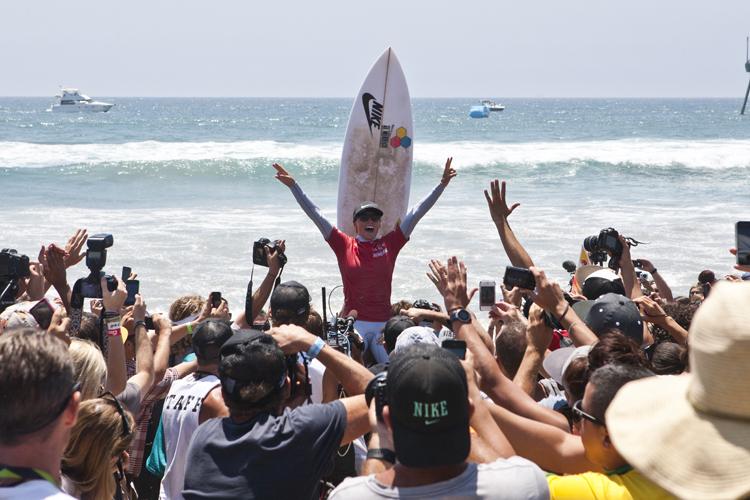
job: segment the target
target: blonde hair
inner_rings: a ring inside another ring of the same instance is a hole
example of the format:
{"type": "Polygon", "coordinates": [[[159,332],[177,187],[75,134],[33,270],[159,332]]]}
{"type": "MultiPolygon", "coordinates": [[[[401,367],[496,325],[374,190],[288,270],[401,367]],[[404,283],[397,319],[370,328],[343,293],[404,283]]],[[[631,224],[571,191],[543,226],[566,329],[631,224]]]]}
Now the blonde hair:
{"type": "Polygon", "coordinates": [[[87,400],[80,404],[76,423],[72,429],[69,441],[62,458],[61,469],[65,475],[75,486],[77,495],[83,500],[113,499],[117,487],[111,463],[112,458],[118,457],[129,447],[133,437],[134,419],[128,411],[124,412],[130,431],[126,436],[124,432],[122,417],[113,399],[108,397],[87,400]]]}
{"type": "Polygon", "coordinates": [[[107,373],[106,363],[99,347],[89,340],[79,339],[72,339],[69,349],[73,362],[74,368],[74,372],[76,380],[81,383],[81,401],[96,398],[101,392],[101,388],[106,381],[107,373]]]}
{"type": "Polygon", "coordinates": [[[178,321],[195,314],[199,314],[203,308],[205,303],[205,299],[198,295],[185,295],[178,298],[170,305],[169,314],[170,321],[178,321]]]}

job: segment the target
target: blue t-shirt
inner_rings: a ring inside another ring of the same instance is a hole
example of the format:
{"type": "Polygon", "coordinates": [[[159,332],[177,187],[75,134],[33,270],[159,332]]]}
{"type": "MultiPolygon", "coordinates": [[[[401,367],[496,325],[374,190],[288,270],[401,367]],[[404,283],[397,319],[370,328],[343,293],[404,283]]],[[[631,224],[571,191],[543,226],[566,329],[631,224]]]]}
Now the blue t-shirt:
{"type": "Polygon", "coordinates": [[[286,410],[279,416],[264,413],[243,424],[235,424],[230,418],[212,419],[199,426],[192,438],[188,453],[183,496],[187,499],[248,499],[261,498],[288,499],[318,498],[318,482],[331,466],[333,454],[340,445],[347,423],[345,406],[339,401],[326,404],[314,404],[286,410]]]}

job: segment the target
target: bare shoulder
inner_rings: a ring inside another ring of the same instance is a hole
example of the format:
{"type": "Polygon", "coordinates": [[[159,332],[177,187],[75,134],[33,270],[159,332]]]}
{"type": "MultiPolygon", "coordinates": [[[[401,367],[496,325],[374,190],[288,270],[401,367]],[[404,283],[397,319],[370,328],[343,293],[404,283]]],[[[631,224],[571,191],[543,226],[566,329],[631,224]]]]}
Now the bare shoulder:
{"type": "Polygon", "coordinates": [[[199,418],[199,422],[202,423],[208,419],[228,416],[229,412],[223,400],[221,386],[218,385],[210,391],[204,399],[200,412],[199,418]]]}

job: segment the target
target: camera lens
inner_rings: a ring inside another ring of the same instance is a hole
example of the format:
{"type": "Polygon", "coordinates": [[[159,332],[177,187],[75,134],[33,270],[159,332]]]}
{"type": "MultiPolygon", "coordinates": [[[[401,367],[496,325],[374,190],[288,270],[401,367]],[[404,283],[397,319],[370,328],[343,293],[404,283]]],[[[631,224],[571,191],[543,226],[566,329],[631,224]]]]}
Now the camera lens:
{"type": "Polygon", "coordinates": [[[593,236],[590,236],[584,239],[583,245],[585,250],[589,252],[599,252],[599,238],[598,234],[593,236]]]}

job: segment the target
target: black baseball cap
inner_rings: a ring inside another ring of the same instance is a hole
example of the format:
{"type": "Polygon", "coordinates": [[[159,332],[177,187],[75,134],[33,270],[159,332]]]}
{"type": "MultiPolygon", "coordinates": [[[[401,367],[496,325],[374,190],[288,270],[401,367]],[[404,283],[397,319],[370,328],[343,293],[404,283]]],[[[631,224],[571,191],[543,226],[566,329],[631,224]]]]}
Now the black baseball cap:
{"type": "Polygon", "coordinates": [[[208,319],[201,322],[196,328],[192,336],[192,343],[194,350],[199,362],[210,363],[218,362],[222,345],[234,334],[228,321],[213,319],[208,319]]]}
{"type": "Polygon", "coordinates": [[[309,312],[310,306],[310,296],[306,287],[298,282],[294,281],[290,281],[279,284],[273,291],[270,302],[272,313],[275,317],[278,311],[284,310],[289,312],[294,316],[299,316],[309,312]]]}
{"type": "Polygon", "coordinates": [[[643,343],[643,322],[638,308],[634,302],[623,295],[612,293],[606,293],[595,300],[581,301],[572,306],[574,310],[584,321],[589,328],[598,336],[611,329],[617,329],[640,345],[643,343]]]}
{"type": "Polygon", "coordinates": [[[363,203],[356,207],[353,213],[353,220],[356,220],[359,215],[367,211],[377,213],[381,218],[384,212],[380,208],[375,202],[368,201],[363,203]]]}
{"type": "Polygon", "coordinates": [[[219,365],[219,376],[225,396],[233,403],[250,407],[256,407],[266,404],[283,388],[286,381],[286,364],[284,354],[272,336],[258,330],[249,329],[236,333],[221,346],[221,359],[219,365]]]}
{"type": "Polygon", "coordinates": [[[416,326],[415,322],[407,316],[399,315],[390,318],[385,324],[383,332],[384,340],[386,348],[386,351],[390,353],[395,347],[396,341],[398,337],[405,329],[416,326]]]}
{"type": "Polygon", "coordinates": [[[393,429],[395,451],[399,462],[409,467],[430,467],[463,463],[469,455],[470,447],[469,421],[470,417],[467,382],[464,370],[456,356],[436,345],[416,344],[395,353],[390,362],[387,375],[387,397],[393,429]]]}

